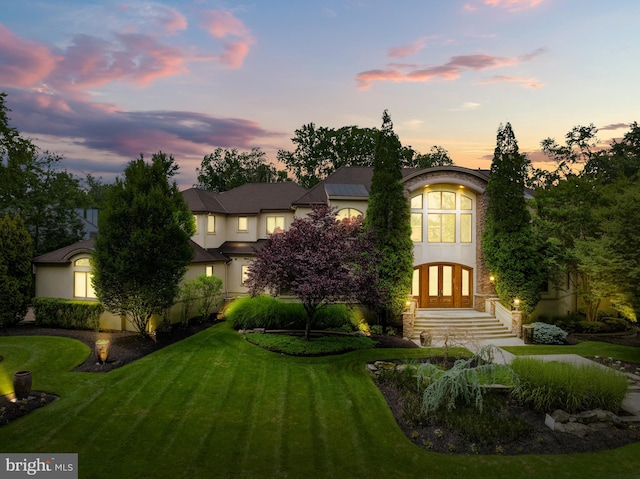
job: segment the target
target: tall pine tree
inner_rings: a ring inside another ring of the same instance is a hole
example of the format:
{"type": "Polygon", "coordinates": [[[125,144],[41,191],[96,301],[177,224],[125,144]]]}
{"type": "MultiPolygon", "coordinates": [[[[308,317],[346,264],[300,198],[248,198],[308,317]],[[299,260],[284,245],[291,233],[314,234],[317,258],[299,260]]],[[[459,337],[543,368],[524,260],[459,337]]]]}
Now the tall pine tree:
{"type": "Polygon", "coordinates": [[[487,266],[496,279],[496,291],[501,301],[510,305],[516,297],[520,299],[522,308],[525,313],[533,311],[540,297],[542,276],[539,267],[540,263],[533,237],[530,214],[527,208],[524,191],[530,161],[519,152],[518,145],[510,123],[498,128],[497,141],[489,181],[487,187],[488,203],[482,247],[487,266]]]}
{"type": "Polygon", "coordinates": [[[401,156],[401,144],[393,129],[392,121],[386,109],[383,114],[383,124],[378,136],[375,152],[372,180],[365,223],[365,228],[371,232],[379,260],[377,265],[379,300],[371,304],[378,304],[376,313],[380,322],[386,324],[399,321],[407,298],[411,289],[413,266],[413,243],[411,239],[410,208],[402,183],[401,156]]]}

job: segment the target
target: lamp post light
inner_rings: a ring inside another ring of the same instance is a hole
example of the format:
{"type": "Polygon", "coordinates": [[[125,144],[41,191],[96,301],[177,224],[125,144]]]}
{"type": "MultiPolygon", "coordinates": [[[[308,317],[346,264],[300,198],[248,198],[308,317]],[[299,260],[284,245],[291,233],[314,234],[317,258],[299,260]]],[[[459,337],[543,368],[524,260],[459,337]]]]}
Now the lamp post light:
{"type": "Polygon", "coordinates": [[[518,311],[520,306],[520,299],[516,297],[513,301],[513,305],[515,310],[518,311]]]}

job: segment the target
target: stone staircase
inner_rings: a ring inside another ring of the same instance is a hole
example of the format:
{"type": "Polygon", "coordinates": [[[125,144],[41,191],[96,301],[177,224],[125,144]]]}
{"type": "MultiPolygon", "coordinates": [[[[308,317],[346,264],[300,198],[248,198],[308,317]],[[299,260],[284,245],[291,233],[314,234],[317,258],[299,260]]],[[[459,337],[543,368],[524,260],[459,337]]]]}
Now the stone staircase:
{"type": "Polygon", "coordinates": [[[432,332],[432,336],[434,340],[442,339],[446,335],[452,335],[459,339],[482,340],[504,338],[512,338],[517,337],[496,318],[489,313],[479,312],[472,309],[417,309],[415,318],[413,339],[418,340],[422,331],[432,332]]]}

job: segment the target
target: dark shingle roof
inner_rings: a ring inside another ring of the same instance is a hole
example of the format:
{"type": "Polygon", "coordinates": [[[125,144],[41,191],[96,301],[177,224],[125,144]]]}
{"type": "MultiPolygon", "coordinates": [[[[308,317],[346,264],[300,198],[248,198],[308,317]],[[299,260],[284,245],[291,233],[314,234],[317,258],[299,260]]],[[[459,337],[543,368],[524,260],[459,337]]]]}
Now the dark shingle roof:
{"type": "Polygon", "coordinates": [[[256,251],[262,250],[269,240],[264,239],[260,239],[254,242],[250,242],[228,241],[223,243],[219,248],[213,249],[209,249],[210,252],[215,250],[220,254],[227,256],[228,255],[254,255],[256,251]]]}
{"type": "MultiPolygon", "coordinates": [[[[94,238],[64,247],[42,255],[38,256],[33,259],[33,264],[66,264],[70,263],[70,258],[78,254],[83,253],[91,254],[94,249],[94,238]]],[[[230,259],[221,254],[208,251],[204,249],[190,239],[191,246],[194,248],[195,255],[192,262],[197,263],[225,261],[230,259]]]]}
{"type": "Polygon", "coordinates": [[[290,210],[292,202],[305,193],[305,189],[293,182],[283,182],[279,183],[249,183],[221,193],[192,188],[186,190],[182,192],[184,198],[192,212],[197,213],[248,214],[258,214],[262,211],[277,211],[290,210]]]}
{"type": "Polygon", "coordinates": [[[78,254],[85,253],[91,253],[94,248],[94,238],[76,243],[38,256],[33,259],[33,264],[66,264],[70,263],[70,258],[78,254]]]}

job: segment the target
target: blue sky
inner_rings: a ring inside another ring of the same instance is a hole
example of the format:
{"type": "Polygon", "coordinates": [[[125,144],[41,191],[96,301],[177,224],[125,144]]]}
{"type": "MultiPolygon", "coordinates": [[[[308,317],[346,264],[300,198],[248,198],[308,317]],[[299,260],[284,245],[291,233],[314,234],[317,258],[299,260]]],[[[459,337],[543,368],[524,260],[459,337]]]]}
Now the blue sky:
{"type": "Polygon", "coordinates": [[[89,173],[109,179],[142,152],[147,157],[160,150],[173,154],[182,168],[178,180],[182,186],[191,186],[202,157],[218,147],[245,149],[261,147],[274,162],[278,149],[293,149],[290,139],[301,125],[380,127],[383,109],[388,109],[402,143],[424,153],[436,144],[447,149],[456,165],[489,168],[499,123],[511,122],[522,151],[541,166],[544,159],[538,150],[541,139],[552,137],[560,141],[573,126],[596,124],[603,146],[624,134],[639,112],[640,96],[636,94],[640,53],[637,37],[640,3],[632,0],[595,1],[587,0],[386,0],[216,2],[207,0],[151,2],[43,1],[25,0],[4,5],[0,23],[0,90],[7,92],[12,124],[42,148],[64,155],[67,168],[81,175],[89,173]]]}

